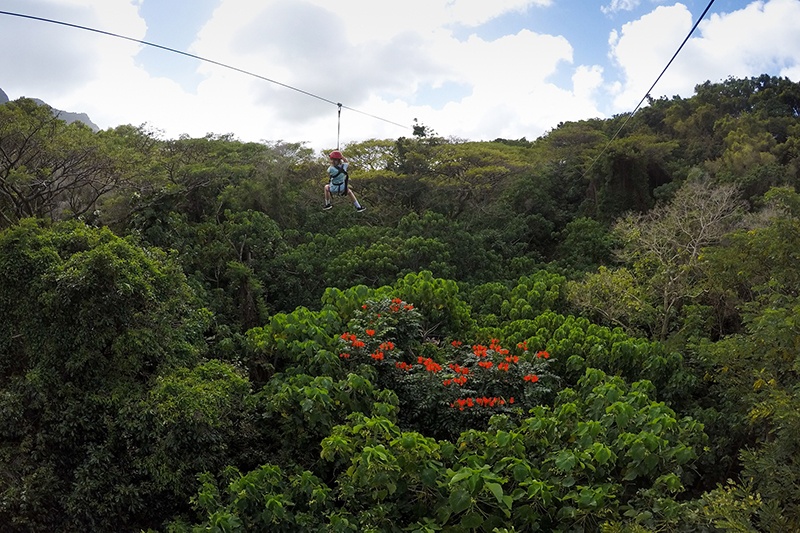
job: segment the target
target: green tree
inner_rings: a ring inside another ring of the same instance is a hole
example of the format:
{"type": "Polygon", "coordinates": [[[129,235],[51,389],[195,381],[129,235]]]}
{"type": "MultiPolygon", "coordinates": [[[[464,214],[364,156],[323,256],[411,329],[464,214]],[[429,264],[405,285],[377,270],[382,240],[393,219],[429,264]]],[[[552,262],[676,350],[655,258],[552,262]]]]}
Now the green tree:
{"type": "Polygon", "coordinates": [[[0,233],[0,410],[0,490],[2,497],[0,520],[9,530],[109,530],[153,524],[173,512],[177,502],[162,498],[146,473],[137,467],[145,426],[136,424],[141,412],[138,404],[161,372],[197,361],[204,348],[202,334],[208,322],[208,313],[200,309],[176,261],[156,249],[141,249],[132,240],[116,237],[108,229],[93,229],[79,223],[62,223],[49,228],[32,220],[27,220],[0,233]]]}
{"type": "MultiPolygon", "coordinates": [[[[741,213],[738,191],[732,186],[712,186],[703,182],[689,181],[681,188],[671,202],[657,207],[646,213],[630,215],[617,222],[615,229],[622,244],[619,257],[631,268],[632,279],[624,301],[641,302],[643,298],[647,306],[656,312],[649,326],[652,334],[662,340],[667,338],[683,304],[700,294],[700,259],[703,249],[716,243],[733,228],[741,213]]],[[[575,303],[599,307],[608,304],[608,311],[615,307],[614,301],[588,303],[579,297],[581,285],[574,287],[575,303]]],[[[594,279],[598,274],[587,277],[586,286],[603,286],[594,279]]],[[[639,317],[640,322],[647,324],[647,317],[639,317]]],[[[622,309],[627,314],[630,305],[622,309]]],[[[600,296],[601,292],[594,291],[594,296],[600,296]]],[[[618,321],[622,316],[611,318],[618,321]]]]}
{"type": "Polygon", "coordinates": [[[100,136],[81,123],[68,124],[54,115],[50,106],[39,105],[33,100],[23,98],[0,106],[0,216],[6,226],[27,217],[39,217],[58,220],[83,216],[97,209],[99,199],[113,189],[124,178],[123,164],[114,157],[100,136]]]}

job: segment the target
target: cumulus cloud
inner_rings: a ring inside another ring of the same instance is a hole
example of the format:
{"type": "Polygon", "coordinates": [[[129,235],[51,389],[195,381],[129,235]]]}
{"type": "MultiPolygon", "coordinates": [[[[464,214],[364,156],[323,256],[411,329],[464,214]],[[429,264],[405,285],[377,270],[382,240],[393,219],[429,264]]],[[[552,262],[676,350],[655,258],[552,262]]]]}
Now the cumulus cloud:
{"type": "MultiPolygon", "coordinates": [[[[508,22],[551,8],[552,0],[409,0],[389,11],[384,3],[350,0],[221,0],[198,32],[188,52],[261,75],[277,84],[209,63],[198,63],[199,83],[181,85],[180,80],[151,75],[137,56],[143,45],[34,21],[0,17],[0,47],[16,53],[0,55],[0,71],[15,74],[0,80],[0,85],[12,99],[24,95],[39,97],[62,109],[87,112],[100,127],[146,123],[170,136],[232,133],[242,140],[304,141],[319,149],[336,145],[338,101],[342,103],[341,142],[409,135],[415,117],[442,135],[477,140],[524,137],[534,138],[563,121],[599,117],[633,108],[692,26],[692,15],[684,4],[662,6],[613,30],[607,43],[582,42],[580,28],[570,35],[533,31],[508,22]],[[606,46],[612,63],[601,65],[575,63],[576,46],[606,46]]],[[[656,95],[690,94],[694,85],[708,79],[768,73],[797,77],[800,38],[791,21],[800,20],[798,0],[769,0],[715,15],[704,23],[655,90],[656,95]]],[[[7,0],[4,9],[67,21],[143,39],[148,27],[139,10],[142,0],[7,0]]],[[[616,0],[607,6],[622,10],[633,3],[616,0]]],[[[612,19],[599,16],[609,28],[612,19]]]]}
{"type": "MultiPolygon", "coordinates": [[[[706,81],[719,82],[731,76],[739,78],[757,76],[765,73],[788,77],[794,81],[799,81],[797,74],[800,63],[800,35],[789,21],[800,20],[800,3],[796,0],[771,0],[767,2],[753,2],[742,9],[726,13],[714,14],[702,22],[655,87],[651,96],[691,96],[696,85],[706,81]]],[[[609,40],[610,56],[622,73],[615,95],[614,112],[631,110],[645,94],[672,57],[694,24],[691,13],[685,5],[677,3],[672,6],[662,6],[634,21],[624,24],[618,32],[612,32],[609,40]]]]}
{"type": "MultiPolygon", "coordinates": [[[[567,38],[521,30],[490,41],[473,34],[462,40],[455,37],[454,28],[472,28],[505,14],[549,6],[551,0],[505,0],[494,2],[409,0],[392,13],[383,5],[352,0],[338,1],[335,7],[322,0],[273,0],[261,3],[257,9],[248,0],[224,0],[202,32],[192,49],[200,54],[216,53],[321,96],[381,115],[381,110],[395,113],[387,117],[400,122],[416,116],[442,134],[477,139],[508,135],[535,137],[552,125],[550,115],[553,101],[574,98],[568,89],[559,89],[546,81],[559,66],[572,65],[573,49],[567,38]],[[421,87],[459,87],[459,95],[445,106],[410,105],[421,87]],[[249,6],[248,17],[240,16],[244,7],[249,6]]],[[[287,97],[288,104],[276,112],[263,111],[276,119],[291,118],[301,127],[329,124],[330,108],[287,97]]],[[[244,82],[257,96],[257,103],[265,105],[282,95],[281,87],[265,86],[256,80],[244,82]]],[[[213,66],[202,68],[212,79],[213,66]]],[[[390,135],[409,134],[396,129],[390,135]]]]}
{"type": "MultiPolygon", "coordinates": [[[[611,49],[610,54],[613,61],[621,70],[623,79],[623,87],[614,100],[614,105],[617,110],[631,110],[644,95],[674,54],[692,25],[692,15],[682,3],[669,7],[659,7],[637,20],[623,25],[619,33],[613,31],[609,42],[611,49]]],[[[671,68],[657,86],[660,92],[681,88],[681,81],[675,74],[676,70],[671,68]]]]}
{"type": "MultiPolygon", "coordinates": [[[[0,18],[0,44],[6,53],[0,54],[0,72],[4,73],[2,82],[6,91],[18,92],[30,87],[36,87],[37,95],[55,97],[67,90],[79,87],[88,79],[102,75],[110,69],[113,76],[115,58],[129,56],[138,52],[139,45],[121,40],[111,41],[106,37],[52,24],[21,18],[6,17],[0,18]]],[[[4,3],[3,9],[7,11],[104,28],[108,31],[121,33],[141,38],[145,31],[144,21],[138,18],[136,7],[128,0],[43,0],[35,3],[25,0],[10,0],[4,3]]]]}
{"type": "Polygon", "coordinates": [[[640,0],[612,0],[610,4],[606,6],[601,6],[601,11],[606,14],[613,13],[620,11],[631,11],[638,7],[640,3],[640,0]]]}

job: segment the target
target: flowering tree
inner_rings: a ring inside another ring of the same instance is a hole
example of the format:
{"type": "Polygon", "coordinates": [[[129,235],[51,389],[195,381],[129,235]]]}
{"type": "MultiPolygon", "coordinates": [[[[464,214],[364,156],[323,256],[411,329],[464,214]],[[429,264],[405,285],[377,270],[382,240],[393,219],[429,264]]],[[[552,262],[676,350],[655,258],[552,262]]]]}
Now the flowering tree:
{"type": "Polygon", "coordinates": [[[419,334],[418,319],[419,315],[414,306],[399,298],[366,301],[350,323],[349,330],[340,335],[340,359],[354,370],[365,365],[372,367],[376,382],[381,386],[395,390],[401,400],[400,415],[401,422],[424,433],[444,438],[457,437],[460,432],[469,428],[486,425],[493,414],[525,410],[541,403],[552,396],[560,381],[548,368],[553,361],[547,351],[530,351],[526,342],[519,342],[514,349],[503,348],[499,339],[491,339],[488,344],[465,344],[458,339],[439,347],[434,343],[412,343],[414,333],[419,334]]]}

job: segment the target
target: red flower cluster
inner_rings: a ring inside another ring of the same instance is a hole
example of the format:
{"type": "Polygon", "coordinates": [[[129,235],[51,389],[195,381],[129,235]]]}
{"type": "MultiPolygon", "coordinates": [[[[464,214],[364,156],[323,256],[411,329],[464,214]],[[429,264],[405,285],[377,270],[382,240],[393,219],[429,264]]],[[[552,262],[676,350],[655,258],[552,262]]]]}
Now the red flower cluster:
{"type": "Polygon", "coordinates": [[[510,352],[508,350],[501,347],[500,342],[498,339],[491,339],[489,349],[493,350],[496,352],[501,355],[506,355],[510,352]]]}
{"type": "Polygon", "coordinates": [[[547,351],[539,351],[538,353],[537,351],[536,357],[539,358],[549,359],[550,355],[547,351]]]}
{"type": "Polygon", "coordinates": [[[362,341],[358,340],[356,335],[346,332],[341,335],[342,339],[350,342],[351,346],[355,348],[363,348],[366,344],[362,341]]]}
{"type": "Polygon", "coordinates": [[[340,353],[339,356],[340,358],[345,359],[350,358],[351,354],[344,352],[345,353],[340,353]]]}
{"type": "Polygon", "coordinates": [[[477,365],[481,367],[487,369],[491,368],[493,365],[492,361],[479,361],[477,365]]]}
{"type": "Polygon", "coordinates": [[[537,375],[534,375],[530,374],[523,377],[524,382],[525,381],[530,381],[528,382],[534,383],[538,382],[539,378],[537,375]]]}
{"type": "Polygon", "coordinates": [[[469,367],[463,367],[457,364],[452,363],[447,366],[453,371],[460,376],[454,378],[448,379],[443,381],[443,385],[447,386],[451,384],[456,384],[462,386],[467,382],[467,376],[469,373],[469,367]]]}
{"type": "Polygon", "coordinates": [[[398,362],[394,365],[398,368],[402,370],[409,371],[413,368],[413,365],[405,362],[398,362]]]}
{"type": "Polygon", "coordinates": [[[395,312],[395,313],[400,311],[402,304],[402,300],[399,298],[395,298],[391,300],[390,311],[395,312]]]}
{"type": "Polygon", "coordinates": [[[487,357],[488,355],[487,350],[489,349],[485,346],[481,345],[477,344],[479,345],[473,345],[472,348],[473,354],[477,357],[487,357]]]}
{"type": "Polygon", "coordinates": [[[499,363],[497,366],[498,369],[502,371],[508,371],[509,367],[509,363],[505,362],[506,363],[499,363]]]}
{"type": "Polygon", "coordinates": [[[507,363],[514,363],[514,364],[518,363],[519,359],[519,357],[517,356],[508,356],[504,358],[507,363]]]}
{"type": "Polygon", "coordinates": [[[504,398],[498,397],[479,397],[473,398],[460,398],[451,403],[449,407],[458,408],[461,412],[466,408],[470,408],[475,406],[482,407],[492,407],[505,405],[506,403],[513,404],[514,402],[514,398],[510,397],[507,402],[504,398]]]}
{"type": "Polygon", "coordinates": [[[460,366],[460,365],[452,363],[448,365],[449,368],[458,374],[468,375],[469,373],[469,368],[460,366]]]}
{"type": "Polygon", "coordinates": [[[457,348],[461,346],[463,344],[462,341],[457,340],[453,340],[450,344],[454,347],[457,348]]]}
{"type": "Polygon", "coordinates": [[[449,386],[451,384],[455,384],[461,386],[462,386],[467,382],[467,378],[465,375],[459,377],[447,379],[443,381],[443,385],[445,386],[449,386]]]}
{"type": "Polygon", "coordinates": [[[370,354],[370,358],[371,357],[375,360],[383,360],[384,358],[384,352],[380,351],[376,351],[376,352],[370,354]]]}
{"type": "Polygon", "coordinates": [[[366,329],[365,332],[368,336],[374,336],[375,334],[375,330],[373,329],[366,329]]]}
{"type": "Polygon", "coordinates": [[[395,347],[394,343],[390,341],[387,341],[380,344],[379,349],[382,350],[393,350],[395,347]]]}
{"type": "Polygon", "coordinates": [[[528,349],[527,341],[524,341],[517,344],[517,348],[523,350],[523,351],[527,351],[528,349]]]}
{"type": "Polygon", "coordinates": [[[435,373],[441,371],[442,369],[441,365],[429,358],[418,357],[418,362],[424,366],[426,371],[435,373]]]}

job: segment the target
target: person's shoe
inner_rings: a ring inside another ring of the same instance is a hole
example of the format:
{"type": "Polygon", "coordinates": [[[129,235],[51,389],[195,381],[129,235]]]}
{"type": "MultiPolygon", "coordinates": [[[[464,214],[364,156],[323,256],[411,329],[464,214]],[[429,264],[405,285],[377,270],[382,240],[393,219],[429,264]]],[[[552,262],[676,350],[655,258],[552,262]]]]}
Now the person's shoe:
{"type": "Polygon", "coordinates": [[[356,208],[357,213],[358,212],[362,212],[366,210],[366,207],[362,206],[360,206],[356,208]]]}
{"type": "Polygon", "coordinates": [[[333,208],[332,204],[325,204],[323,208],[323,210],[329,210],[333,208]]]}

